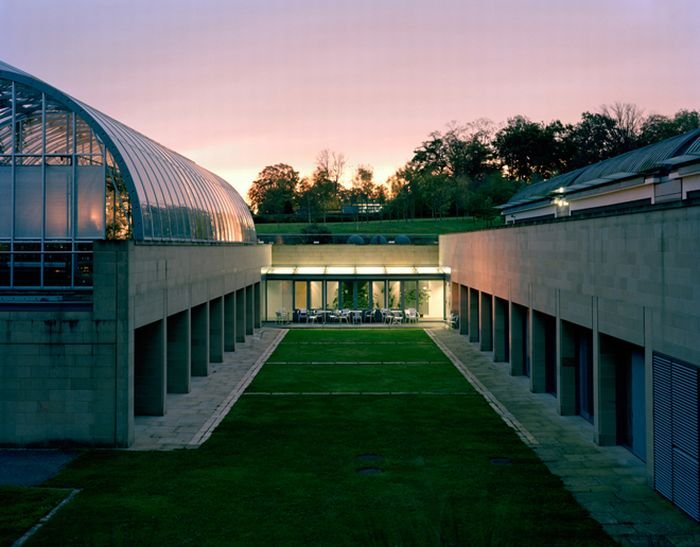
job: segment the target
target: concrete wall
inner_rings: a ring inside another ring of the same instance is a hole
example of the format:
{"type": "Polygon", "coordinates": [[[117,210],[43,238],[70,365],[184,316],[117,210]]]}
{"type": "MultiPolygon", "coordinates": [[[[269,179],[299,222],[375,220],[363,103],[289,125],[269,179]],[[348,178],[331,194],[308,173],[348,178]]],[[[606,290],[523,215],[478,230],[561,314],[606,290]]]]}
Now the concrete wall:
{"type": "Polygon", "coordinates": [[[634,395],[635,413],[632,419],[646,424],[643,433],[635,438],[633,452],[646,460],[649,479],[653,481],[653,399],[652,356],[656,352],[700,367],[700,292],[697,275],[700,270],[700,246],[696,243],[700,229],[700,206],[681,207],[577,220],[573,218],[555,222],[444,236],[440,238],[440,265],[451,267],[451,282],[459,285],[459,293],[469,300],[468,304],[461,303],[460,313],[468,323],[469,340],[475,342],[485,335],[490,336],[490,311],[479,314],[477,303],[488,305],[493,297],[507,301],[510,309],[510,361],[512,374],[529,374],[533,391],[550,391],[557,397],[560,414],[576,413],[575,395],[578,381],[572,368],[576,357],[571,338],[572,325],[577,325],[592,337],[593,407],[593,438],[600,445],[622,443],[616,433],[615,373],[629,364],[632,347],[644,360],[641,396],[634,395]]]}
{"type": "Polygon", "coordinates": [[[327,245],[272,245],[272,263],[276,266],[302,265],[372,266],[435,266],[438,261],[438,245],[327,245]]]}
{"type": "Polygon", "coordinates": [[[94,249],[93,309],[82,311],[64,311],[49,307],[34,311],[0,311],[0,445],[21,445],[67,443],[114,446],[128,446],[133,440],[134,406],[134,334],[136,329],[157,322],[167,325],[166,318],[260,282],[260,268],[270,264],[270,246],[213,246],[137,245],[132,242],[96,242],[94,249]]]}
{"type": "Polygon", "coordinates": [[[697,235],[700,231],[700,207],[685,207],[676,209],[553,223],[440,236],[440,265],[451,267],[452,281],[591,329],[594,314],[600,332],[640,345],[649,345],[653,350],[700,365],[700,292],[697,281],[700,268],[700,247],[697,243],[697,235]]]}

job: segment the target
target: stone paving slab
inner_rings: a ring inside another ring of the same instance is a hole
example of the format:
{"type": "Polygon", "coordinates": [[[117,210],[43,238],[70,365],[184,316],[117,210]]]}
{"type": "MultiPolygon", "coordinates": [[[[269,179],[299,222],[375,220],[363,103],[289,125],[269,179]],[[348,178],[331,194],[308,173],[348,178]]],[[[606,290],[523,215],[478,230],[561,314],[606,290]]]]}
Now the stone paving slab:
{"type": "Polygon", "coordinates": [[[126,450],[170,450],[182,448],[195,448],[203,443],[222,420],[288,331],[284,329],[265,327],[256,331],[254,335],[247,336],[245,343],[236,343],[236,352],[225,352],[223,363],[211,363],[209,376],[203,377],[192,377],[191,382],[191,392],[186,394],[167,394],[165,416],[139,416],[135,418],[135,442],[126,450]]]}
{"type": "Polygon", "coordinates": [[[464,337],[452,329],[441,328],[426,331],[445,352],[458,360],[457,369],[466,369],[465,377],[487,391],[487,401],[498,410],[506,410],[505,420],[523,439],[523,432],[531,437],[529,444],[549,469],[560,478],[577,500],[604,528],[614,539],[624,545],[661,545],[700,546],[700,526],[653,490],[647,483],[645,464],[627,450],[619,446],[599,447],[593,441],[593,426],[579,416],[560,416],[557,411],[556,399],[548,394],[530,393],[528,378],[511,376],[508,364],[493,362],[488,353],[482,353],[464,337]]]}

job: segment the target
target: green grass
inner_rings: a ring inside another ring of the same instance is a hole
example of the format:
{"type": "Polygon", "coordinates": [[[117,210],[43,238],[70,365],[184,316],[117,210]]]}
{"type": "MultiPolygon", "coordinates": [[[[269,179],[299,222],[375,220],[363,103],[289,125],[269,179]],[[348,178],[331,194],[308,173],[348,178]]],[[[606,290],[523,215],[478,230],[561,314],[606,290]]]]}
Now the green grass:
{"type": "Polygon", "coordinates": [[[249,392],[429,392],[448,393],[473,391],[469,385],[459,381],[461,375],[448,364],[438,365],[399,364],[387,365],[270,365],[264,367],[249,388],[249,392]]]}
{"type": "Polygon", "coordinates": [[[297,330],[293,329],[287,334],[284,344],[280,345],[269,359],[269,363],[352,362],[386,361],[393,362],[449,362],[424,331],[417,329],[402,329],[389,337],[379,329],[329,329],[297,330]]]}
{"type": "Polygon", "coordinates": [[[10,545],[27,531],[40,519],[46,515],[64,499],[69,493],[65,490],[46,488],[2,486],[0,490],[0,545],[10,545]]]}
{"type": "MultiPolygon", "coordinates": [[[[347,222],[330,222],[322,225],[331,230],[332,234],[348,234],[361,233],[390,235],[403,234],[438,234],[471,231],[496,226],[503,222],[499,219],[490,220],[476,219],[469,217],[457,217],[459,218],[398,220],[347,222]]],[[[309,225],[306,223],[256,223],[256,230],[258,234],[299,234],[304,227],[309,225]]]]}
{"type": "MultiPolygon", "coordinates": [[[[42,529],[31,544],[44,545],[418,545],[592,545],[613,544],[544,465],[447,364],[417,365],[267,365],[246,395],[242,397],[205,445],[197,450],[151,453],[93,451],[70,463],[49,485],[82,489],[81,493],[42,529]],[[445,387],[444,395],[300,395],[310,384],[327,391],[352,385],[372,386],[374,392],[389,384],[403,390],[419,383],[424,391],[432,383],[445,387]],[[260,386],[289,389],[297,394],[264,396],[251,393],[260,386]],[[493,457],[510,457],[512,465],[492,465],[493,457]],[[365,475],[357,471],[369,467],[381,468],[381,474],[365,475]]],[[[366,344],[394,341],[396,345],[412,341],[423,352],[424,332],[391,330],[378,334],[348,329],[346,333],[330,331],[290,332],[280,350],[312,341],[306,337],[318,334],[318,341],[343,342],[356,336],[366,344]]],[[[393,354],[392,344],[382,344],[384,361],[393,354]]]]}

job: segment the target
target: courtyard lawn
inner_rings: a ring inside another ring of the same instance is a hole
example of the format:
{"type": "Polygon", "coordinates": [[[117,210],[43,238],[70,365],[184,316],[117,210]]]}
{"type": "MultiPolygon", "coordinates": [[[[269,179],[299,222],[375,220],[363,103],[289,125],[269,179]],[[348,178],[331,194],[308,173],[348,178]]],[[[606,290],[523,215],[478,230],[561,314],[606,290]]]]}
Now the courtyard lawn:
{"type": "Polygon", "coordinates": [[[459,381],[461,377],[458,371],[449,364],[437,365],[407,364],[373,365],[324,364],[286,365],[276,365],[270,364],[265,366],[248,388],[248,392],[300,392],[304,393],[317,392],[373,392],[451,393],[472,391],[469,385],[459,381]]]}
{"type": "MultiPolygon", "coordinates": [[[[82,489],[81,493],[41,530],[31,544],[270,545],[597,545],[613,543],[547,469],[443,358],[443,363],[399,365],[268,365],[203,447],[196,450],[149,452],[91,451],[69,465],[49,485],[82,489]],[[433,383],[445,391],[441,394],[303,395],[309,384],[328,393],[352,385],[411,392],[417,386],[409,372],[423,374],[422,393],[433,383]],[[263,395],[254,391],[257,382],[271,391],[283,386],[285,393],[263,395]]],[[[397,346],[413,341],[421,353],[425,332],[388,330],[379,335],[353,329],[335,332],[314,331],[321,341],[347,342],[356,339],[383,348],[379,361],[389,361],[397,346]]],[[[289,333],[279,352],[290,350],[312,332],[289,333]]],[[[330,349],[318,344],[319,355],[330,349]]]]}
{"type": "Polygon", "coordinates": [[[400,329],[389,336],[383,332],[388,329],[353,329],[352,333],[345,329],[326,329],[290,330],[285,339],[285,343],[280,345],[269,359],[268,363],[302,363],[335,362],[347,363],[358,362],[381,362],[400,363],[405,362],[438,363],[450,363],[445,356],[422,329],[400,329]]]}

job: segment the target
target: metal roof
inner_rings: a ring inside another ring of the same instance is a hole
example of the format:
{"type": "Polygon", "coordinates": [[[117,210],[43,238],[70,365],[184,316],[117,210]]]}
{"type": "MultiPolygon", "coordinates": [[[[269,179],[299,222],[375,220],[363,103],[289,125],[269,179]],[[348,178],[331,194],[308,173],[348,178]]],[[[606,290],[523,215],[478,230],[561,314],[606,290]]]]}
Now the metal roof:
{"type": "Polygon", "coordinates": [[[135,240],[218,242],[256,242],[256,235],[253,220],[247,205],[235,189],[221,178],[181,155],[169,149],[101,112],[27,73],[0,61],[0,78],[17,82],[42,92],[78,115],[91,127],[113,156],[126,183],[133,206],[133,236],[135,240]]]}
{"type": "Polygon", "coordinates": [[[551,198],[552,194],[561,188],[563,194],[605,185],[615,181],[633,178],[660,168],[669,163],[677,156],[690,157],[697,155],[700,161],[700,128],[687,133],[650,145],[623,154],[552,178],[548,180],[532,184],[524,188],[514,195],[509,202],[500,207],[504,210],[514,209],[530,203],[551,198]]]}

